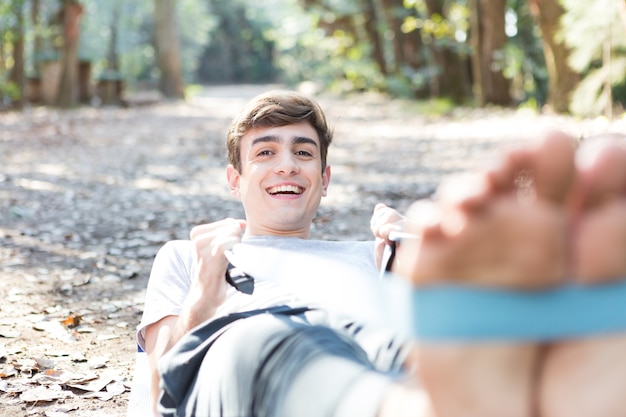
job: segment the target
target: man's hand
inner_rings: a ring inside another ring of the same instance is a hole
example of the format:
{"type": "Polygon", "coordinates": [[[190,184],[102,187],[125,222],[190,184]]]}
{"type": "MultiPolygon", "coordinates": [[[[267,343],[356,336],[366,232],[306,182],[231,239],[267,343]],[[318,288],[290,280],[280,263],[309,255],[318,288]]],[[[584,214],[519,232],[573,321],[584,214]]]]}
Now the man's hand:
{"type": "Polygon", "coordinates": [[[385,247],[386,245],[390,245],[391,243],[390,235],[394,232],[401,232],[403,229],[403,225],[405,217],[395,210],[382,203],[378,203],[375,207],[370,223],[370,227],[375,239],[375,260],[377,268],[380,270],[385,247]]]}
{"type": "Polygon", "coordinates": [[[225,256],[225,252],[233,247],[236,243],[240,242],[246,224],[244,220],[233,219],[229,218],[213,223],[196,226],[191,230],[190,235],[195,254],[195,271],[187,302],[190,309],[194,312],[193,321],[200,323],[209,318],[224,301],[226,297],[226,290],[228,286],[225,277],[228,261],[225,256]]]}

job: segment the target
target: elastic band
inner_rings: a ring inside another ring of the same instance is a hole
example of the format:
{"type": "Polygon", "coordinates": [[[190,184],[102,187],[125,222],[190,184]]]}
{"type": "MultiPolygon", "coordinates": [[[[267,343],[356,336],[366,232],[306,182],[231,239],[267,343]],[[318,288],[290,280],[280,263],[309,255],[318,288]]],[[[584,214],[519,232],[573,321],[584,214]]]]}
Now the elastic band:
{"type": "Polygon", "coordinates": [[[508,340],[515,341],[536,340],[546,341],[626,331],[626,279],[606,284],[581,286],[571,284],[544,291],[513,291],[460,286],[429,287],[413,290],[412,301],[413,333],[418,340],[426,342],[508,340]]]}

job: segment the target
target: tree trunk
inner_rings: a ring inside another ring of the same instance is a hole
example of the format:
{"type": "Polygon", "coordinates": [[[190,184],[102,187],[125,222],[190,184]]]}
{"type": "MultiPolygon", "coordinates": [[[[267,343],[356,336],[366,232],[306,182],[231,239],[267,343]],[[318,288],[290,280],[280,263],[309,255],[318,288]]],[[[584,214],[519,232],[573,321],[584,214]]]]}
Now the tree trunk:
{"type": "Polygon", "coordinates": [[[557,0],[529,0],[530,10],[536,20],[541,32],[545,59],[549,78],[547,104],[555,112],[567,112],[569,108],[570,95],[579,81],[579,76],[568,65],[570,50],[562,40],[557,40],[557,35],[560,29],[560,19],[564,12],[563,8],[557,0]]]}
{"type": "Polygon", "coordinates": [[[505,12],[506,0],[470,0],[470,41],[473,48],[472,65],[474,93],[478,105],[483,106],[487,104],[510,105],[512,101],[509,89],[509,81],[503,76],[504,62],[503,50],[507,40],[505,30],[505,12]]]}
{"type": "Polygon", "coordinates": [[[374,60],[377,64],[381,73],[386,76],[388,73],[388,69],[383,50],[382,39],[382,35],[378,29],[379,23],[375,0],[365,0],[364,11],[366,19],[365,29],[373,48],[372,54],[374,60]]]}
{"type": "Polygon", "coordinates": [[[176,10],[176,0],[154,0],[155,32],[155,46],[157,61],[157,65],[160,71],[160,91],[168,98],[184,98],[184,85],[182,75],[182,66],[180,50],[180,43],[177,25],[176,10]]]}
{"type": "Polygon", "coordinates": [[[59,89],[57,93],[57,106],[64,108],[68,108],[77,104],[79,99],[79,79],[78,74],[79,70],[78,57],[78,46],[80,34],[80,18],[83,11],[82,5],[77,2],[71,1],[67,1],[63,3],[62,15],[64,44],[62,54],[62,68],[59,89]]]}
{"type": "Polygon", "coordinates": [[[112,18],[110,28],[111,32],[111,36],[109,41],[109,45],[107,57],[107,68],[115,71],[119,71],[119,63],[117,51],[117,47],[119,27],[119,23],[121,16],[121,8],[122,4],[119,0],[115,0],[115,3],[113,7],[112,18]]]}
{"type": "Polygon", "coordinates": [[[40,76],[40,63],[41,55],[43,51],[43,41],[39,25],[39,20],[40,0],[32,0],[31,11],[31,16],[32,26],[35,30],[33,46],[34,66],[36,76],[40,76]]]}
{"type": "MultiPolygon", "coordinates": [[[[437,96],[447,97],[456,102],[461,102],[468,94],[468,79],[462,58],[449,47],[435,40],[433,44],[432,50],[434,61],[440,70],[431,82],[434,90],[437,96]]],[[[426,0],[426,5],[430,16],[437,14],[445,18],[446,14],[444,10],[444,0],[426,0]]]]}
{"type": "Polygon", "coordinates": [[[398,8],[402,7],[402,0],[381,0],[381,2],[386,20],[389,28],[393,34],[392,45],[393,43],[393,54],[396,71],[397,70],[402,67],[405,62],[403,43],[404,34],[401,29],[402,23],[402,19],[398,15],[398,8]]]}
{"type": "MultiPolygon", "coordinates": [[[[406,77],[407,71],[415,73],[421,70],[424,70],[427,65],[425,57],[425,47],[422,41],[420,30],[415,30],[409,33],[403,33],[402,26],[405,17],[410,13],[403,5],[403,0],[381,0],[381,4],[387,25],[393,34],[393,47],[394,69],[389,71],[406,77]]],[[[414,85],[415,93],[415,97],[426,97],[433,92],[431,83],[426,78],[424,85],[414,85]]]]}
{"type": "Polygon", "coordinates": [[[24,102],[25,84],[24,57],[24,24],[23,1],[18,1],[14,3],[14,13],[16,18],[15,37],[13,43],[13,66],[10,75],[10,79],[17,87],[19,92],[19,96],[15,98],[14,103],[16,107],[22,107],[24,102]]]}

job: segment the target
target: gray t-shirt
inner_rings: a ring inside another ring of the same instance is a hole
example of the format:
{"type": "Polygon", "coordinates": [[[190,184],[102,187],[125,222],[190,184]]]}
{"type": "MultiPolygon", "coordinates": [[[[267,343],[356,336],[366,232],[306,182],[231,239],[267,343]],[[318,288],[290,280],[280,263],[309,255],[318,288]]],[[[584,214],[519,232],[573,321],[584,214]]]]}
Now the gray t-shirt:
{"type": "MultiPolygon", "coordinates": [[[[346,287],[367,287],[367,283],[378,280],[378,272],[375,266],[373,241],[323,241],[269,236],[265,237],[248,237],[234,247],[229,259],[232,263],[255,279],[254,293],[250,295],[242,293],[231,287],[227,290],[227,300],[218,308],[216,317],[238,312],[280,305],[318,307],[331,312],[327,321],[331,327],[350,332],[357,331],[365,344],[375,345],[366,350],[371,357],[384,357],[382,366],[396,368],[395,362],[404,355],[400,353],[404,340],[386,330],[378,329],[365,332],[361,324],[357,325],[346,314],[347,307],[340,301],[347,296],[346,287]],[[381,356],[380,348],[387,351],[381,356]],[[336,311],[332,311],[335,306],[339,306],[336,311]],[[345,286],[339,282],[348,282],[345,286]]],[[[188,294],[195,267],[193,249],[190,241],[179,240],[169,242],[163,246],[156,256],[148,284],[143,316],[137,332],[138,343],[143,349],[145,345],[144,335],[146,327],[169,315],[180,315],[183,304],[188,294]]]]}

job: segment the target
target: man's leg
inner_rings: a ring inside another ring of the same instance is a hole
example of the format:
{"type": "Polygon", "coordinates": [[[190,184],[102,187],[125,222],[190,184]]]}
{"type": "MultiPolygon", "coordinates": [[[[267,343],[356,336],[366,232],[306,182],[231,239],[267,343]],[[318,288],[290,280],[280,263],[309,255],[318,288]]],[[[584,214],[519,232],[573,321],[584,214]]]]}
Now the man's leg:
{"type": "MultiPolygon", "coordinates": [[[[581,149],[582,154],[578,161],[579,179],[575,193],[576,201],[574,217],[573,275],[582,282],[591,285],[618,279],[626,279],[626,147],[615,144],[606,145],[592,150],[581,149]]],[[[626,416],[626,402],[623,397],[626,390],[626,369],[623,364],[626,357],[626,335],[619,334],[555,343],[547,350],[541,378],[540,403],[542,416],[555,417],[617,417],[626,416]]]]}
{"type": "MultiPolygon", "coordinates": [[[[398,273],[409,278],[417,286],[454,282],[475,285],[498,286],[528,290],[546,287],[560,283],[565,276],[567,259],[565,208],[574,176],[574,142],[561,134],[551,134],[545,140],[530,148],[508,152],[501,165],[475,178],[472,183],[463,182],[444,187],[436,205],[420,203],[408,214],[413,223],[408,227],[419,239],[403,241],[398,252],[398,273]]],[[[535,412],[535,386],[541,351],[537,344],[493,343],[480,344],[421,344],[417,356],[418,376],[429,394],[438,417],[459,416],[532,416],[535,412]]]]}
{"type": "Polygon", "coordinates": [[[385,392],[393,381],[392,377],[374,370],[365,353],[353,340],[321,325],[310,325],[296,318],[278,315],[262,314],[238,322],[217,339],[205,356],[187,400],[186,409],[189,415],[215,416],[257,416],[261,417],[318,416],[376,416],[385,392]]]}

